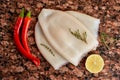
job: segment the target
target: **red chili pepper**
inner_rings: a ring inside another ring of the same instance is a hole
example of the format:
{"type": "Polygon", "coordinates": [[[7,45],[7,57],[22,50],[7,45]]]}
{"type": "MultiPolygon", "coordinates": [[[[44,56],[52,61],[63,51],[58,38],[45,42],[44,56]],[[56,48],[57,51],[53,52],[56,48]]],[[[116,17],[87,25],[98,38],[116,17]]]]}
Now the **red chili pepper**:
{"type": "Polygon", "coordinates": [[[22,29],[22,36],[21,34],[22,43],[23,47],[29,52],[30,52],[30,50],[27,43],[27,34],[28,30],[31,20],[31,15],[30,11],[29,11],[24,19],[24,21],[22,29]]]}
{"type": "Polygon", "coordinates": [[[14,38],[15,44],[17,48],[20,52],[20,53],[26,57],[27,58],[31,60],[34,64],[38,66],[39,64],[40,66],[40,63],[39,59],[33,56],[32,55],[32,54],[26,51],[23,47],[20,41],[19,34],[20,28],[22,24],[24,16],[24,9],[22,9],[22,11],[19,16],[16,22],[14,30],[14,38]]]}

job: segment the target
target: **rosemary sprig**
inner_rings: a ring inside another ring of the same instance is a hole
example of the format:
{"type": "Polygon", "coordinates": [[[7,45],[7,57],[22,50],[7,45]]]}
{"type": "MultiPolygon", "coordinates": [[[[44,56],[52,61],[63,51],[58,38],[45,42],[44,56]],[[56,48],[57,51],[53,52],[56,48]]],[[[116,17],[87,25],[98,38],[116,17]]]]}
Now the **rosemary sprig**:
{"type": "Polygon", "coordinates": [[[80,33],[78,28],[77,30],[73,32],[73,31],[70,30],[72,29],[69,29],[70,33],[78,39],[82,40],[83,42],[87,43],[86,37],[87,39],[87,33],[86,32],[82,33],[82,36],[80,33]]]}
{"type": "Polygon", "coordinates": [[[46,45],[41,43],[40,45],[44,47],[54,56],[55,56],[55,55],[51,49],[46,45]]]}
{"type": "Polygon", "coordinates": [[[108,50],[110,49],[107,43],[106,44],[106,40],[105,40],[108,35],[106,33],[102,32],[101,33],[101,39],[104,45],[105,45],[108,50]]]}

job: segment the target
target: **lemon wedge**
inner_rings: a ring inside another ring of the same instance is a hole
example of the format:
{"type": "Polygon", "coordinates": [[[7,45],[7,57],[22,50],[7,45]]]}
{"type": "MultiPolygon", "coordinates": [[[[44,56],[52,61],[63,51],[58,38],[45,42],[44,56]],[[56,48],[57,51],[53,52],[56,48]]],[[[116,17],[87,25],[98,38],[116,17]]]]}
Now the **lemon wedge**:
{"type": "Polygon", "coordinates": [[[85,65],[87,70],[92,73],[97,73],[101,71],[102,71],[102,70],[104,66],[104,62],[103,58],[99,55],[95,54],[93,54],[89,56],[86,61],[85,65]]]}

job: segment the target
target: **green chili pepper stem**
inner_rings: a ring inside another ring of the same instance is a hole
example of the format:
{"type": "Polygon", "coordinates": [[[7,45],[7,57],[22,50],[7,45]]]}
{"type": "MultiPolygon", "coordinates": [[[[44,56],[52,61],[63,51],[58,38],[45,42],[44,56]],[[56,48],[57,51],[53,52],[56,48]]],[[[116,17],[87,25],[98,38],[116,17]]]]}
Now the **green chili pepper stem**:
{"type": "Polygon", "coordinates": [[[22,10],[19,16],[23,18],[24,18],[24,8],[22,8],[22,10]]]}
{"type": "Polygon", "coordinates": [[[26,16],[27,17],[31,18],[31,12],[29,11],[26,16]]]}

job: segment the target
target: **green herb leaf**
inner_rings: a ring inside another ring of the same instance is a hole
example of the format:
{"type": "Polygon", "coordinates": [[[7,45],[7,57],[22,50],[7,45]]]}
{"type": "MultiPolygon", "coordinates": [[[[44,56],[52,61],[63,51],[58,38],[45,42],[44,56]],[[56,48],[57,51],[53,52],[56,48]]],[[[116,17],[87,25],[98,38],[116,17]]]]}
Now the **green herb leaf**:
{"type": "Polygon", "coordinates": [[[69,29],[70,33],[78,39],[79,39],[86,43],[87,45],[87,39],[86,41],[87,37],[87,33],[86,32],[82,33],[82,36],[80,33],[78,28],[76,31],[73,32],[71,29],[69,29]]]}
{"type": "Polygon", "coordinates": [[[106,42],[106,37],[108,37],[108,35],[106,33],[102,32],[101,33],[101,39],[103,43],[109,51],[109,49],[110,49],[107,43],[106,42]]]}
{"type": "Polygon", "coordinates": [[[41,43],[40,45],[44,47],[54,56],[55,56],[55,55],[51,49],[46,45],[41,43]]]}

